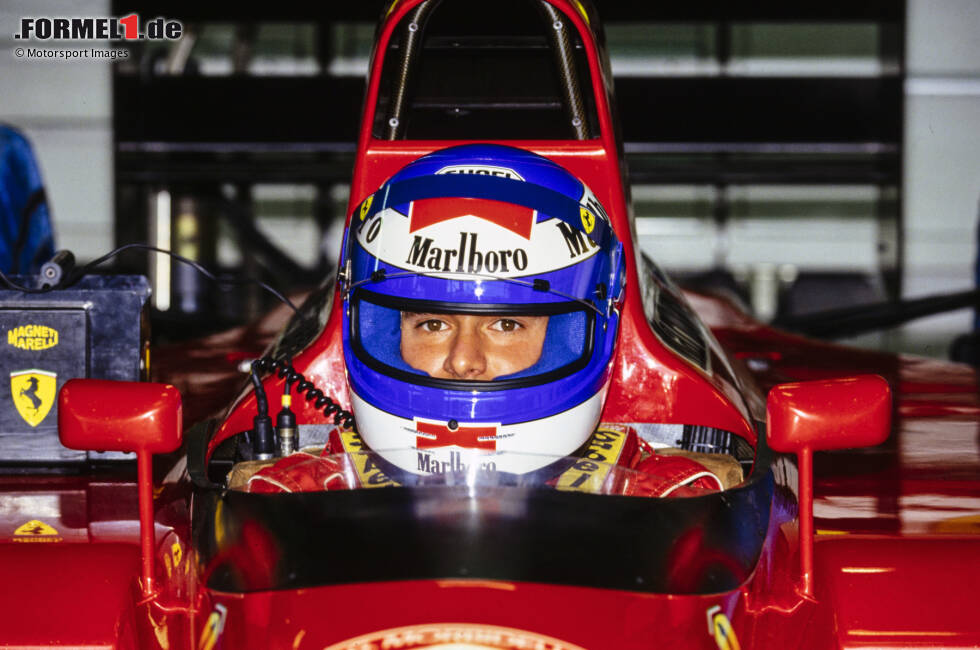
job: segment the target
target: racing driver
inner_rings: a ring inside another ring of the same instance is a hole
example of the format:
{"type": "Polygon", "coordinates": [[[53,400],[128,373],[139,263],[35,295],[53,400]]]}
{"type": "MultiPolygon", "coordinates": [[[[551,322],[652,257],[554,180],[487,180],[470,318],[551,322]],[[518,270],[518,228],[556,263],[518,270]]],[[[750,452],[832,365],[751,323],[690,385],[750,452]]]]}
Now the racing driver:
{"type": "Polygon", "coordinates": [[[722,479],[691,455],[658,453],[628,426],[598,423],[610,380],[625,275],[622,247],[592,190],[560,166],[525,150],[496,145],[465,145],[437,151],[406,166],[358,206],[346,233],[340,278],[344,309],[343,346],[356,430],[336,427],[323,450],[302,450],[258,471],[247,480],[246,489],[255,492],[305,491],[424,483],[429,476],[479,470],[518,482],[646,496],[683,495],[724,488],[722,479]],[[612,466],[633,469],[610,486],[612,466]]]}

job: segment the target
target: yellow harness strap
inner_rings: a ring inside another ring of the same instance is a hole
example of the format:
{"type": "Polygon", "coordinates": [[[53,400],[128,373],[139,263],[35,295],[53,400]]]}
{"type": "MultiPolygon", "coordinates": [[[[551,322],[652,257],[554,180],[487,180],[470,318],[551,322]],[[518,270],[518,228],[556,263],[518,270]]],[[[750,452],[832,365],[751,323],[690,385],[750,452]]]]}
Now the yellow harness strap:
{"type": "Polygon", "coordinates": [[[628,427],[616,425],[608,425],[600,424],[599,428],[594,432],[587,443],[586,452],[581,459],[562,473],[555,486],[558,490],[601,493],[605,481],[613,466],[617,464],[623,451],[628,434],[628,427]]]}

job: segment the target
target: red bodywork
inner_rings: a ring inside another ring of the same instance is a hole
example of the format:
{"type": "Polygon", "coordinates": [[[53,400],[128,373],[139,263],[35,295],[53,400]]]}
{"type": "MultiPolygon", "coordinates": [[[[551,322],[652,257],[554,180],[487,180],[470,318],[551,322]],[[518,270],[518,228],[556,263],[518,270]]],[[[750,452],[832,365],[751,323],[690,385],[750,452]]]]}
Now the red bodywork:
{"type": "MultiPolygon", "coordinates": [[[[800,564],[808,527],[793,516],[798,502],[795,457],[778,455],[772,468],[784,518],[771,518],[762,553],[752,574],[736,589],[714,594],[674,595],[572,586],[470,579],[359,583],[291,590],[232,593],[206,589],[210,567],[196,558],[191,533],[194,489],[185,477],[160,458],[154,484],[154,564],[141,570],[157,581],[140,580],[139,513],[134,472],[51,477],[16,474],[0,476],[1,575],[8,579],[0,597],[0,647],[325,648],[380,631],[430,624],[490,626],[512,630],[512,646],[568,648],[973,647],[980,644],[980,624],[973,615],[974,587],[980,577],[980,455],[977,436],[980,411],[975,372],[964,366],[849,349],[788,335],[752,321],[723,299],[691,293],[685,296],[714,336],[711,353],[723,360],[706,373],[674,354],[653,332],[645,315],[633,231],[611,109],[612,80],[596,35],[576,1],[548,0],[581,35],[588,61],[601,137],[584,141],[502,141],[553,159],[594,189],[624,244],[628,273],[614,372],[603,421],[700,424],[731,431],[757,445],[756,423],[765,421],[765,394],[776,384],[876,373],[888,381],[893,397],[890,437],[872,448],[819,452],[813,455],[813,556],[800,564]],[[58,533],[30,539],[16,533],[27,518],[42,521],[58,533]],[[540,645],[514,645],[523,632],[540,645]]],[[[267,327],[203,341],[200,346],[157,354],[155,378],[181,389],[187,426],[225,406],[244,383],[237,363],[258,353],[276,328],[267,327]]],[[[421,0],[396,2],[378,32],[349,203],[354,207],[406,163],[457,141],[382,141],[371,136],[383,57],[395,28],[421,0]]],[[[349,404],[342,353],[339,292],[321,333],[292,360],[295,367],[346,408],[349,404]]],[[[230,436],[250,428],[256,400],[245,390],[228,411],[210,440],[209,452],[230,436]]],[[[238,531],[252,556],[275,556],[274,542],[260,531],[238,531]]],[[[674,549],[678,569],[708,561],[697,554],[701,540],[691,538],[674,549]]],[[[300,423],[325,422],[324,416],[299,399],[293,405],[300,423]]],[[[106,405],[127,399],[126,388],[105,388],[106,405]]],[[[821,426],[847,425],[848,413],[826,414],[821,426]]],[[[280,394],[282,381],[272,376],[264,381],[270,396],[280,394]]],[[[596,563],[625,549],[595,548],[596,563]]],[[[107,406],[104,419],[133,414],[107,406]]],[[[269,567],[250,565],[258,581],[269,567]]],[[[789,440],[772,448],[798,452],[789,440]]],[[[323,557],[323,562],[345,562],[344,557],[323,557]]]]}

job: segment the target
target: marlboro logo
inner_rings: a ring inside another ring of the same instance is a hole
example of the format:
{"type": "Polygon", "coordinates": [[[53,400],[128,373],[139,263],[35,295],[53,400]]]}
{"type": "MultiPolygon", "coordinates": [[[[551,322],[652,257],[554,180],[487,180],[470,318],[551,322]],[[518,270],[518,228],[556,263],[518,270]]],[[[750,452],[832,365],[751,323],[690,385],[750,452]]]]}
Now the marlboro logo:
{"type": "Polygon", "coordinates": [[[528,253],[522,248],[487,250],[480,247],[477,233],[460,232],[458,246],[454,248],[439,248],[431,238],[415,235],[405,263],[416,267],[445,272],[486,273],[524,271],[528,264],[528,253]]]}
{"type": "MultiPolygon", "coordinates": [[[[419,451],[417,455],[417,472],[427,474],[466,474],[470,471],[471,463],[465,462],[461,451],[450,451],[447,458],[443,456],[436,457],[432,454],[419,451]]],[[[494,460],[481,461],[477,466],[482,473],[492,473],[497,471],[497,466],[494,460]]],[[[467,455],[467,460],[472,460],[472,455],[467,455]]]]}

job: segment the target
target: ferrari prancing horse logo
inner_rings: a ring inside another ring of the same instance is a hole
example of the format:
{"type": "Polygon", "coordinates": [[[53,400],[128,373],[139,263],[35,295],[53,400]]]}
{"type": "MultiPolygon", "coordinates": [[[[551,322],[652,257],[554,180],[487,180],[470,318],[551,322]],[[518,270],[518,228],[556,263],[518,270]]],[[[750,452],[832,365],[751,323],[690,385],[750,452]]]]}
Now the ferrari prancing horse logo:
{"type": "Polygon", "coordinates": [[[38,426],[52,409],[56,395],[57,377],[56,373],[38,369],[30,369],[11,372],[10,381],[13,403],[21,417],[32,427],[38,426]]]}

